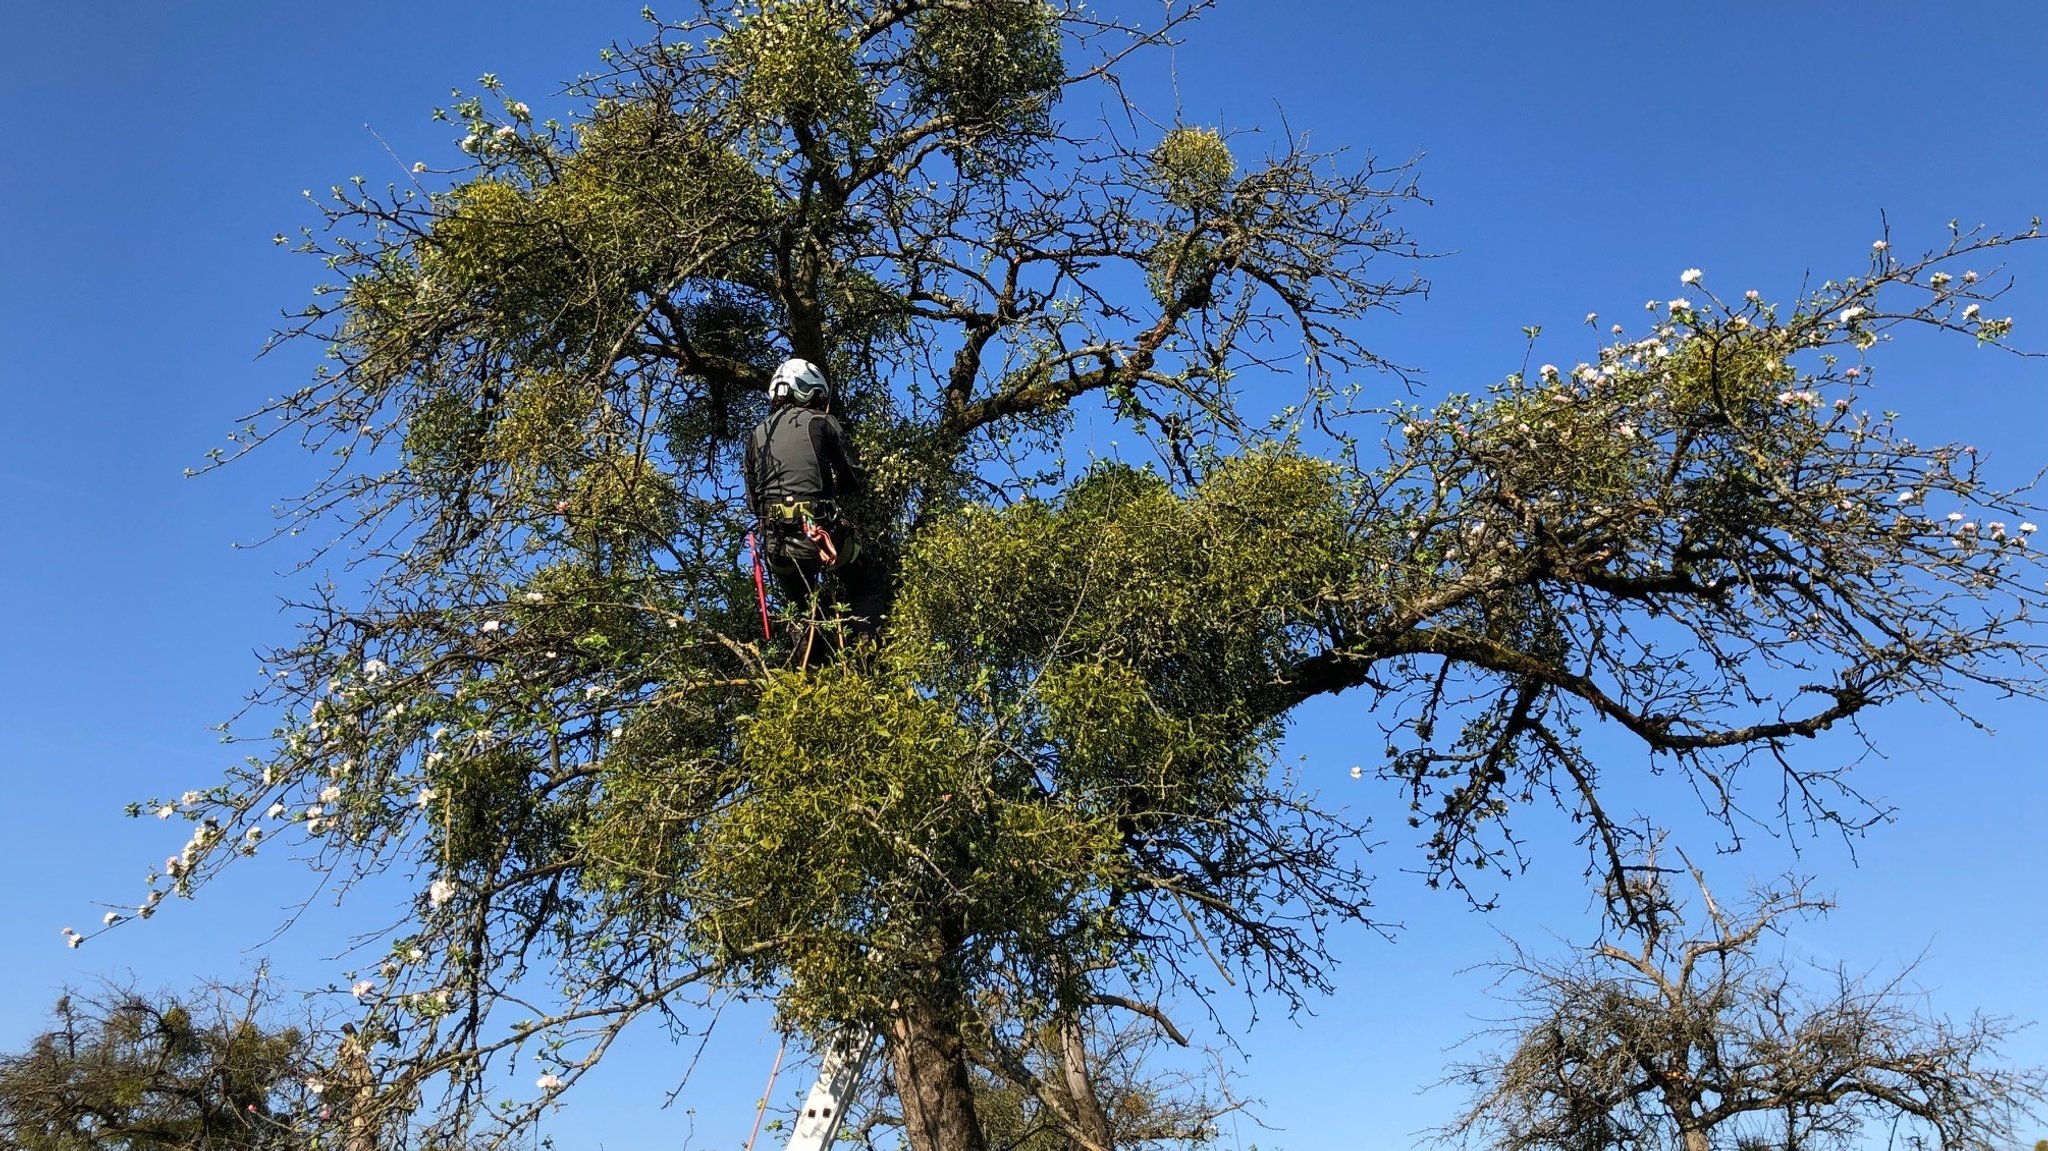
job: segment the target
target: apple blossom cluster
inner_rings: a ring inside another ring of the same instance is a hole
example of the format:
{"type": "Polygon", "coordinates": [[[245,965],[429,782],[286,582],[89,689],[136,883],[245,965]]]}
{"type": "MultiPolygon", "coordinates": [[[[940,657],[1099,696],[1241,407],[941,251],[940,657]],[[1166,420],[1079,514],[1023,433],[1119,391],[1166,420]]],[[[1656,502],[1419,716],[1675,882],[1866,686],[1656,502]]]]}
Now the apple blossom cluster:
{"type": "MultiPolygon", "coordinates": [[[[1879,257],[1875,276],[1825,284],[1816,306],[1831,294],[1838,302],[1833,318],[1836,328],[1855,329],[1860,325],[1903,317],[1877,313],[1870,304],[1879,289],[1889,284],[1914,283],[1917,271],[1936,264],[1942,257],[1930,255],[1917,267],[1904,267],[1890,254],[1890,242],[1881,239],[1872,243],[1872,249],[1879,257]]],[[[1981,302],[1971,301],[1953,314],[1960,325],[1973,330],[1980,342],[1996,342],[2010,337],[2015,322],[2011,316],[1995,318],[1983,316],[1981,302]]],[[[1929,272],[1926,284],[1935,294],[1934,305],[1953,307],[1955,291],[1969,291],[1983,279],[1977,271],[1967,270],[1959,276],[1938,267],[1929,272]]],[[[1700,323],[1703,317],[1691,297],[1679,297],[1663,301],[1652,299],[1644,305],[1649,312],[1667,312],[1673,321],[1700,323]]],[[[1679,282],[1686,287],[1703,288],[1704,270],[1693,266],[1680,272],[1679,282]]],[[[1873,346],[1880,336],[1870,331],[1852,331],[1851,343],[1861,351],[1873,346]]],[[[1732,313],[1723,317],[1730,328],[1746,328],[1750,317],[1732,313]]],[[[1828,341],[1829,333],[1817,325],[1809,334],[1809,341],[1817,346],[1828,341]]],[[[1744,292],[1743,299],[1752,306],[1760,301],[1760,293],[1753,288],[1744,292]]],[[[1939,319],[1939,315],[1922,314],[1911,317],[1939,319]]],[[[1617,324],[1613,334],[1622,334],[1617,324]]],[[[1588,324],[1595,318],[1589,313],[1588,324]]]]}
{"type": "MultiPolygon", "coordinates": [[[[1780,450],[1824,460],[1878,459],[1890,462],[1875,475],[1864,465],[1804,477],[1813,506],[1841,530],[1887,534],[1869,545],[1888,548],[1955,548],[1973,586],[1990,587],[2012,577],[1999,549],[2027,549],[2036,527],[2030,518],[1956,515],[1939,525],[1897,513],[1887,523],[1876,516],[1884,507],[1904,512],[1934,489],[1970,502],[1984,495],[2008,510],[2010,497],[1986,493],[1966,462],[1976,459],[1972,446],[1919,449],[1893,431],[1894,413],[1856,412],[1855,389],[1869,374],[1864,364],[1840,364],[1836,348],[1869,349],[1894,322],[1977,321],[1979,340],[2003,338],[2008,327],[1979,320],[1980,306],[1944,298],[1905,312],[1881,312],[1876,303],[1879,288],[1971,285],[1982,279],[1976,272],[1926,274],[1934,259],[1906,268],[1887,256],[1879,278],[1831,283],[1786,316],[1751,289],[1731,311],[1708,291],[1705,306],[1694,295],[1646,304],[1656,319],[1648,335],[1631,340],[1619,324],[1593,362],[1539,365],[1531,382],[1516,373],[1481,398],[1458,395],[1430,410],[1396,407],[1395,422],[1409,458],[1426,467],[1448,467],[1503,447],[1528,458],[1570,457],[1595,476],[1605,467],[1674,466],[1664,455],[1692,436],[1688,392],[1701,354],[1747,356],[1735,383],[1761,392],[1715,393],[1714,403],[1780,440],[1780,450]],[[1920,480],[1903,493],[1887,481],[1913,474],[1920,480]],[[1620,463],[1634,450],[1637,464],[1620,463]]],[[[1461,564],[1515,546],[1513,525],[1498,533],[1482,518],[1453,524],[1433,555],[1461,564]]],[[[1590,527],[1622,514],[1559,491],[1516,491],[1517,499],[1547,515],[1580,518],[1590,527]]],[[[1705,272],[1691,267],[1680,274],[1681,284],[1705,292],[1705,272]]],[[[1654,550],[1639,559],[1653,570],[1660,564],[1654,550]]],[[[1407,537],[1420,547],[1425,532],[1415,529],[1407,537]]],[[[1799,624],[1788,624],[1788,635],[1804,634],[1799,624]]]]}
{"type": "MultiPolygon", "coordinates": [[[[413,703],[388,699],[401,680],[402,670],[387,658],[371,657],[331,672],[300,719],[288,714],[279,732],[282,755],[242,775],[252,790],[236,794],[232,787],[187,791],[175,800],[130,805],[131,816],[147,811],[163,820],[181,815],[195,822],[190,839],[147,880],[150,891],[133,915],[148,919],[169,892],[189,896],[194,882],[214,850],[231,840],[235,854],[252,855],[270,834],[264,823],[298,825],[309,838],[329,836],[343,826],[354,803],[381,809],[381,800],[367,794],[351,799],[362,786],[351,782],[359,775],[358,759],[381,743],[388,747],[402,744],[413,703]],[[288,765],[328,764],[311,781],[288,765]],[[295,788],[305,787],[299,802],[292,801],[295,788]]],[[[414,770],[431,776],[454,752],[487,750],[504,738],[487,727],[457,733],[444,722],[434,727],[413,760],[414,770]]],[[[398,810],[427,814],[440,791],[429,780],[420,779],[398,810]]],[[[475,625],[479,637],[501,637],[512,631],[512,621],[493,615],[475,625]]],[[[443,878],[429,887],[427,905],[438,908],[454,897],[454,884],[443,878]]],[[[528,589],[516,597],[524,606],[545,603],[544,593],[528,589]]],[[[87,936],[68,931],[67,945],[78,947],[87,936]]],[[[287,674],[264,669],[266,679],[283,683],[287,674]]],[[[111,928],[126,917],[110,911],[104,925],[111,928]]],[[[597,687],[584,698],[597,699],[607,690],[597,687]]]]}
{"type": "Polygon", "coordinates": [[[2021,521],[2009,532],[2007,522],[2000,520],[1988,520],[1981,523],[1959,511],[1947,515],[1948,534],[1959,542],[1972,543],[1983,541],[2008,544],[2023,548],[2029,545],[2030,539],[2039,529],[2032,521],[2021,521]]]}
{"type": "MultiPolygon", "coordinates": [[[[495,119],[486,111],[484,97],[476,96],[462,97],[449,109],[436,109],[433,117],[438,120],[461,119],[467,132],[457,143],[461,151],[487,163],[497,159],[515,158],[521,153],[518,147],[522,128],[532,131],[535,127],[531,107],[524,102],[501,96],[501,85],[496,76],[488,73],[478,81],[486,91],[499,95],[499,104],[503,119],[495,119]]],[[[550,134],[559,130],[560,124],[550,119],[542,126],[550,134]]],[[[415,173],[427,170],[425,164],[414,164],[415,173]]],[[[533,143],[545,141],[547,136],[534,136],[533,143]]]]}

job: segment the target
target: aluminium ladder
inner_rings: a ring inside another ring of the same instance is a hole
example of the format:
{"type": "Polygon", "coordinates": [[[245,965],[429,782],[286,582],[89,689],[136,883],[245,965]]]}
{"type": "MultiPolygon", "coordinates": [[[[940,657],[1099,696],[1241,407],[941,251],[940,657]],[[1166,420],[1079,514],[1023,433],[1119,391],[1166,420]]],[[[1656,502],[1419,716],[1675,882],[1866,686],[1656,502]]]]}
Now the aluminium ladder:
{"type": "Polygon", "coordinates": [[[852,1103],[865,1067],[875,1047],[878,1036],[872,1031],[849,1028],[838,1033],[826,1046],[818,1077],[808,1094],[784,1151],[827,1151],[836,1136],[846,1109],[852,1103]]]}

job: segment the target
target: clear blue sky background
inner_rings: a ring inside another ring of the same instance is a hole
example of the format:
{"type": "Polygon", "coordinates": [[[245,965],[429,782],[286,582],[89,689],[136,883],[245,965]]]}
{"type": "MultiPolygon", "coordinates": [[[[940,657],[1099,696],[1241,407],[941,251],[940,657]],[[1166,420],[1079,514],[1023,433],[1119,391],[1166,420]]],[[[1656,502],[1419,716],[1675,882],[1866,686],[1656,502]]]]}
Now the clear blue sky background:
{"type": "MultiPolygon", "coordinates": [[[[452,87],[494,70],[542,115],[568,111],[553,94],[611,38],[635,33],[637,4],[158,3],[0,5],[0,104],[12,112],[0,175],[0,741],[9,775],[0,817],[0,1047],[24,1042],[60,986],[128,976],[171,986],[268,959],[299,986],[333,980],[354,914],[319,908],[277,941],[271,934],[314,880],[279,860],[73,952],[57,934],[140,894],[148,865],[183,842],[181,828],[120,818],[126,800],[210,783],[228,756],[210,731],[255,679],[255,650],[288,635],[277,601],[303,587],[285,551],[230,548],[265,533],[269,504],[300,486],[308,462],[282,450],[202,481],[179,478],[245,411],[306,378],[307,350],[254,358],[279,308],[299,305],[321,269],[269,243],[314,217],[298,196],[361,173],[380,183],[416,159],[453,164],[455,132],[426,118],[452,87]]],[[[1238,0],[1195,28],[1186,47],[1135,67],[1135,90],[1170,116],[1173,82],[1186,120],[1240,130],[1290,124],[1320,144],[1420,159],[1428,206],[1405,216],[1436,260],[1433,295],[1372,331],[1382,353],[1426,369],[1432,390],[1479,387],[1523,363],[1522,324],[1546,326],[1536,358],[1568,364],[1591,354],[1585,311],[1633,321],[1644,299],[1676,294],[1680,269],[1699,265],[1717,291],[1789,298],[1804,278],[1857,271],[1886,215],[1904,253],[1940,243],[1947,219],[2016,229],[2048,209],[2048,5],[2022,0],[1967,5],[1392,4],[1238,0]]],[[[1934,708],[1900,708],[1873,725],[1888,755],[1857,767],[1859,785],[1896,803],[1900,817],[1855,845],[1753,838],[1749,851],[1711,864],[1723,889],[1791,867],[1818,873],[1844,907],[1786,943],[1800,957],[1882,969],[1927,953],[1918,975],[1938,1008],[2047,1020],[2048,706],[1982,699],[1991,735],[1934,708]]],[[[1270,1013],[1244,1040],[1243,1090],[1266,1104],[1233,1138],[1297,1151],[1405,1145],[1457,1105],[1447,1092],[1416,1094],[1488,1006],[1483,975],[1457,973],[1500,952],[1499,931],[1535,942],[1588,929],[1576,855],[1551,819],[1531,821],[1533,866],[1489,917],[1421,888],[1388,791],[1346,775],[1371,749],[1356,708],[1339,703],[1304,716],[1294,742],[1311,778],[1352,803],[1390,807],[1381,894],[1399,941],[1345,936],[1339,992],[1297,1023],[1270,1013]]],[[[759,1015],[727,1021],[677,1112],[656,1109],[688,1053],[652,1037],[627,1049],[548,1126],[565,1147],[736,1147],[773,1052],[759,1015]]],[[[2009,481],[2048,463],[2048,366],[1956,346],[1896,348],[1878,380],[1917,438],[1976,442],[2009,481]]],[[[2010,303],[2024,342],[2048,346],[2048,260],[2027,253],[2010,303]]],[[[1648,783],[1629,797],[1676,821],[1688,804],[1682,789],[1648,783]]],[[[1799,749],[1812,765],[1848,760],[1858,749],[1839,736],[1799,749]]],[[[2023,1034],[2016,1055],[2048,1064],[2048,1035],[2023,1034]]]]}

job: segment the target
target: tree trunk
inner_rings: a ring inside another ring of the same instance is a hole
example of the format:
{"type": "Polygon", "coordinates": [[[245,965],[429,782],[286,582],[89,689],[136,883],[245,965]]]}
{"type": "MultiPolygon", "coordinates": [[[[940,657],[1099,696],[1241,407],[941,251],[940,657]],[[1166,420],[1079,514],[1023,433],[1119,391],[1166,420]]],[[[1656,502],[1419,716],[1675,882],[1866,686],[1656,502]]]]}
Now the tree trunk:
{"type": "Polygon", "coordinates": [[[1061,1049],[1061,1065],[1067,1093],[1073,1104],[1073,1116],[1083,1139],[1074,1142],[1086,1151],[1114,1151],[1113,1139],[1106,1114],[1095,1091],[1080,1021],[1076,1016],[1062,1019],[1058,1026],[1061,1049]]]}
{"type": "Polygon", "coordinates": [[[987,1151],[973,1102],[972,1081],[958,1027],[928,1001],[899,1001],[888,1039],[906,1136],[912,1151],[987,1151]]]}

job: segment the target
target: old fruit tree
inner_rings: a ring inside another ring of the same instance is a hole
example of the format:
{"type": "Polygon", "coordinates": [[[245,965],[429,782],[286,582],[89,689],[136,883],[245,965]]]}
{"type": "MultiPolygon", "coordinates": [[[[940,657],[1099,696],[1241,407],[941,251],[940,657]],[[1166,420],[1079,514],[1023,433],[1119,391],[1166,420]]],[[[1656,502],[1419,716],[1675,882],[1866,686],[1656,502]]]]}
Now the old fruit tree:
{"type": "Polygon", "coordinates": [[[651,26],[573,88],[574,116],[545,121],[491,79],[441,113],[464,133],[456,167],[338,188],[304,243],[333,273],[285,336],[325,347],[323,371],[254,419],[247,441],[300,440],[333,466],[288,514],[345,559],[346,582],[313,588],[257,702],[277,723],[244,769],[172,806],[194,829],[143,909],[275,844],[312,851],[334,876],[412,875],[417,895],[375,966],[359,1022],[392,1105],[518,1126],[598,1061],[623,1026],[725,994],[773,996],[785,1026],[814,1039],[847,1024],[880,1030],[914,1151],[979,1151],[978,1083],[1038,1100],[1080,1147],[1114,1142],[1088,1097],[1085,1034],[1111,1012],[1180,1034],[1175,1015],[1220,967],[1253,993],[1289,1003],[1326,985],[1326,927],[1371,916],[1356,819],[1322,808],[1272,755],[1296,706],[1339,694],[1379,726],[1431,868],[1451,884],[1498,861],[1520,805],[1558,803],[1584,823],[1597,862],[1623,858],[1582,728],[1611,724],[1732,818],[1747,775],[1825,821],[1868,818],[1841,777],[1780,753],[1900,697],[1951,699],[1967,684],[2035,689],[2042,579],[2026,507],[1981,481],[1973,454],[1911,441],[1859,394],[1865,355],[1901,326],[2003,341],[1987,251],[2025,238],[1961,232],[1919,257],[1882,249],[1846,277],[1782,304],[1693,291],[1578,371],[1528,373],[1424,408],[1399,405],[1367,324],[1421,287],[1395,211],[1416,194],[1406,167],[1141,118],[1120,102],[1119,71],[1206,6],[1177,3],[1140,29],[1068,0],[761,0],[651,26]],[[761,634],[737,467],[771,370],[788,354],[823,364],[875,482],[858,513],[896,592],[880,643],[806,670],[761,634]],[[514,1050],[543,1063],[538,1097],[502,1110],[479,1089],[514,1050]],[[1115,460],[1076,458],[1077,424],[1115,425],[1150,447],[1115,460]]]}

